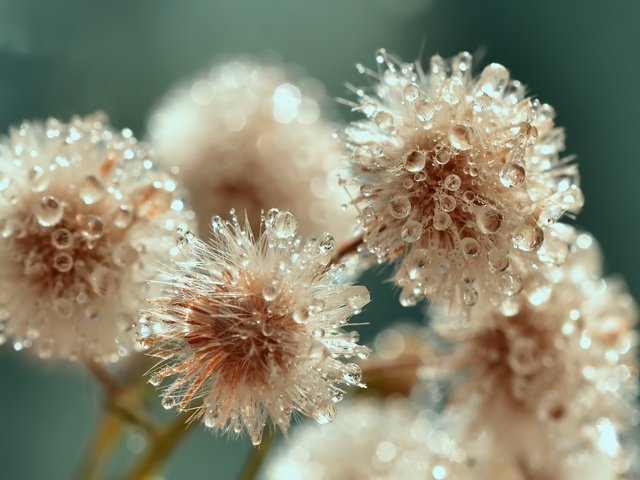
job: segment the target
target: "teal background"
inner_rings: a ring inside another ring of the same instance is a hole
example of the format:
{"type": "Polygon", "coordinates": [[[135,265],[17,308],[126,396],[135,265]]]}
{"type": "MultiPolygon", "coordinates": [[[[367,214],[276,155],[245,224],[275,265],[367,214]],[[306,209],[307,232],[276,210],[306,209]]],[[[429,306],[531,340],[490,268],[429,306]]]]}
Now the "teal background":
{"type": "MultiPolygon", "coordinates": [[[[131,127],[141,138],[151,107],[173,83],[198,71],[217,58],[240,54],[270,55],[302,65],[309,74],[323,81],[332,96],[346,96],[345,81],[362,82],[352,65],[357,62],[373,65],[373,50],[383,46],[406,60],[417,58],[424,44],[423,60],[436,51],[447,57],[461,50],[484,53],[484,62],[501,62],[537,96],[557,108],[559,124],[567,127],[567,152],[578,156],[587,206],[576,222],[597,236],[606,254],[606,271],[625,276],[636,298],[640,292],[640,237],[639,194],[640,94],[640,2],[629,0],[603,2],[544,0],[530,2],[463,0],[111,0],[0,0],[0,132],[25,118],[62,117],[104,109],[117,127],[131,127]]],[[[101,391],[84,372],[64,365],[44,364],[6,346],[0,349],[0,479],[72,479],[100,410],[101,391]]],[[[234,477],[249,449],[249,440],[229,441],[200,430],[186,440],[169,463],[166,479],[225,479],[234,477]]],[[[401,309],[394,290],[383,282],[386,272],[369,273],[364,282],[371,287],[374,301],[361,318],[372,323],[365,331],[367,337],[390,321],[409,316],[417,319],[421,311],[401,309]]]]}

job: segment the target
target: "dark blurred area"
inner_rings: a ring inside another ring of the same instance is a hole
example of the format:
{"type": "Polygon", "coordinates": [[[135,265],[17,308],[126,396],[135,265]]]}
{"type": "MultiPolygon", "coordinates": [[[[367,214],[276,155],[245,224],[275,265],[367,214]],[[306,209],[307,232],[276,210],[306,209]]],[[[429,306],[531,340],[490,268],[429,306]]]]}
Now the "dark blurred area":
{"type": "MultiPolygon", "coordinates": [[[[145,137],[145,123],[154,105],[171,86],[216,61],[238,55],[266,56],[301,65],[308,73],[323,82],[332,96],[347,96],[344,82],[362,82],[354,67],[355,62],[373,65],[373,52],[382,46],[405,60],[424,59],[437,52],[447,57],[466,49],[480,57],[480,63],[498,62],[507,66],[515,77],[528,85],[531,93],[557,109],[557,123],[567,131],[567,153],[577,155],[587,204],[575,223],[595,234],[605,251],[607,273],[624,275],[634,296],[640,297],[640,216],[637,212],[640,163],[637,152],[640,72],[640,3],[634,0],[566,2],[548,0],[529,2],[458,0],[264,0],[149,0],[97,2],[82,0],[0,0],[0,132],[24,119],[39,119],[54,115],[63,119],[101,109],[109,114],[115,127],[131,127],[138,137],[145,137]]],[[[0,479],[71,479],[83,454],[101,406],[100,388],[79,368],[33,360],[27,352],[14,353],[8,344],[0,348],[0,479]]],[[[219,439],[201,429],[185,441],[171,461],[165,478],[233,478],[250,448],[250,441],[219,439]]],[[[404,310],[397,301],[397,292],[385,281],[389,272],[375,271],[365,277],[374,299],[361,318],[371,324],[364,329],[365,338],[402,317],[421,318],[421,309],[404,310]]],[[[335,108],[336,117],[347,118],[346,108],[335,108]]],[[[128,447],[138,448],[133,435],[128,447]]]]}

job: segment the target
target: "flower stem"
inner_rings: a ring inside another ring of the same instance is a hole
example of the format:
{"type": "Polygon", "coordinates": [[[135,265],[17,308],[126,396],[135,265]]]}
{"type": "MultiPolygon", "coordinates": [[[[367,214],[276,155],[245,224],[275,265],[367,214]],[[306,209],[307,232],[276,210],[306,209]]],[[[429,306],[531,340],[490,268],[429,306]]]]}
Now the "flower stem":
{"type": "Polygon", "coordinates": [[[238,478],[240,480],[254,480],[257,476],[264,461],[274,443],[275,436],[275,431],[271,430],[267,430],[264,434],[262,441],[260,445],[252,449],[238,478]]]}
{"type": "Polygon", "coordinates": [[[156,436],[151,438],[151,443],[139,462],[134,467],[131,472],[124,477],[125,480],[148,480],[152,478],[167,460],[170,454],[179,443],[186,435],[199,422],[195,421],[188,421],[188,416],[183,414],[179,416],[163,431],[159,432],[156,436]]]}
{"type": "Polygon", "coordinates": [[[349,254],[356,252],[358,248],[363,242],[363,237],[359,236],[342,245],[339,246],[331,260],[330,264],[335,264],[339,262],[343,257],[349,254]]]}

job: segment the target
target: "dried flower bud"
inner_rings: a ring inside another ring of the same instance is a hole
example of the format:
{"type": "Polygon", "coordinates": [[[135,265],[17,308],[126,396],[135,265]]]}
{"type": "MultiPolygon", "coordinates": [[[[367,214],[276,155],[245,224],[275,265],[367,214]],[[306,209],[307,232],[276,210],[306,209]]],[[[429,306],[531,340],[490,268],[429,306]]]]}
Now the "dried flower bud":
{"type": "Polygon", "coordinates": [[[231,222],[214,216],[211,243],[207,245],[187,232],[182,240],[186,261],[178,264],[175,271],[166,275],[167,296],[153,300],[153,306],[142,315],[140,322],[141,343],[150,348],[149,353],[163,359],[150,381],[157,385],[166,377],[175,377],[162,394],[164,406],[186,410],[195,399],[203,398],[195,407],[207,427],[237,434],[246,429],[254,444],[259,444],[267,418],[271,417],[275,425],[285,433],[294,410],[324,423],[331,421],[335,415],[335,403],[345,394],[340,385],[361,385],[361,370],[355,363],[342,363],[341,358],[367,357],[369,349],[356,343],[359,336],[342,330],[350,316],[360,311],[369,301],[369,294],[365,287],[338,284],[337,279],[342,270],[340,265],[330,265],[335,242],[329,234],[305,242],[298,236],[296,219],[290,212],[271,209],[262,220],[262,234],[255,240],[248,223],[241,227],[233,211],[231,222]]]}
{"type": "Polygon", "coordinates": [[[266,205],[286,209],[297,215],[301,235],[310,236],[326,230],[333,232],[339,243],[353,235],[354,214],[342,211],[342,205],[348,203],[348,197],[338,185],[337,175],[342,166],[343,152],[339,143],[332,139],[333,127],[320,114],[327,97],[318,82],[292,73],[280,67],[235,61],[214,67],[208,75],[170,93],[152,116],[150,130],[153,145],[159,158],[165,165],[179,167],[179,176],[191,195],[191,202],[198,218],[200,236],[208,235],[211,216],[223,214],[233,208],[247,213],[256,232],[261,211],[266,205]]]}
{"type": "Polygon", "coordinates": [[[576,167],[558,156],[564,148],[564,133],[553,123],[554,111],[550,106],[526,97],[524,85],[510,78],[507,69],[497,64],[488,65],[477,78],[472,77],[472,55],[464,52],[446,61],[438,56],[432,56],[429,71],[423,72],[419,64],[400,63],[382,50],[377,55],[379,75],[359,65],[360,71],[376,78],[372,94],[358,88],[358,100],[350,105],[368,118],[352,123],[340,136],[350,152],[352,172],[346,188],[360,188],[352,202],[359,213],[367,249],[380,261],[402,259],[393,279],[403,288],[400,299],[403,305],[413,305],[422,297],[446,303],[450,307],[472,307],[482,295],[499,302],[519,295],[522,275],[540,262],[538,254],[545,238],[545,231],[565,212],[577,212],[583,204],[576,167]]]}
{"type": "Polygon", "coordinates": [[[114,361],[134,348],[135,340],[130,328],[148,293],[147,281],[155,276],[158,261],[171,256],[176,229],[191,218],[185,210],[174,180],[170,175],[156,171],[144,145],[139,144],[129,129],[118,132],[109,127],[103,115],[96,114],[84,118],[74,117],[68,125],[51,118],[44,124],[26,122],[19,128],[10,130],[10,136],[0,144],[0,279],[2,283],[0,305],[0,338],[13,337],[14,347],[18,350],[32,345],[41,357],[53,356],[70,358],[91,357],[97,360],[114,361]]]}

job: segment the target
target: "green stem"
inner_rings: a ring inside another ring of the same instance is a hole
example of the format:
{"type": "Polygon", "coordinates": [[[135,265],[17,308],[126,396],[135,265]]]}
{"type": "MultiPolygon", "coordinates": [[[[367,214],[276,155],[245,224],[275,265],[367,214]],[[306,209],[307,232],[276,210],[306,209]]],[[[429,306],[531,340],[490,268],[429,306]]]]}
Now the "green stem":
{"type": "Polygon", "coordinates": [[[152,479],[165,462],[169,455],[190,430],[199,422],[195,421],[188,422],[188,415],[180,415],[177,419],[164,430],[157,434],[155,438],[151,438],[151,443],[140,461],[134,467],[131,472],[124,477],[125,480],[147,480],[152,479]]]}

